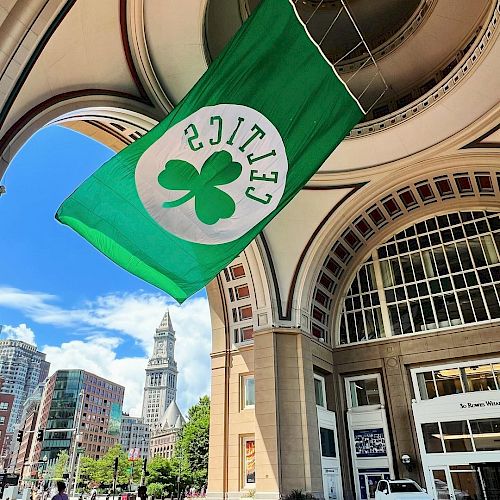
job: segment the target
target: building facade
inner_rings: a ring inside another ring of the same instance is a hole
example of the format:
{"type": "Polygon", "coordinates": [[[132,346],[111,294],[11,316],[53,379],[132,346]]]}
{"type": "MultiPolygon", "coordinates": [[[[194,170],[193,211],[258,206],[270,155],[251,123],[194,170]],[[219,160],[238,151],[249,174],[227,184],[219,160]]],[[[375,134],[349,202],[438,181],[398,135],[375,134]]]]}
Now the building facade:
{"type": "MultiPolygon", "coordinates": [[[[305,0],[295,4],[312,35],[355,96],[372,97],[364,89],[382,73],[390,87],[291,202],[207,288],[212,322],[212,380],[209,476],[208,494],[212,499],[276,499],[296,488],[335,500],[372,499],[379,480],[385,477],[413,477],[437,498],[498,498],[497,420],[499,337],[498,302],[499,120],[500,3],[496,0],[455,1],[437,0],[347,2],[371,53],[359,38],[340,2],[305,0]],[[337,18],[337,23],[324,40],[325,29],[337,18]]],[[[4,7],[1,36],[5,38],[1,77],[0,170],[5,170],[18,150],[39,128],[56,122],[92,137],[118,151],[146,133],[182,100],[259,0],[190,0],[180,9],[173,2],[95,2],[87,9],[79,2],[37,2],[38,10],[18,0],[4,7]]],[[[159,400],[146,403],[152,422],[162,418],[159,400]]],[[[309,91],[302,72],[292,84],[301,98],[309,91]]]]}
{"type": "Polygon", "coordinates": [[[125,413],[122,416],[120,436],[120,443],[124,452],[128,453],[132,450],[139,450],[136,455],[143,459],[149,457],[150,437],[150,429],[149,425],[145,423],[141,417],[132,417],[125,413]]]}
{"type": "Polygon", "coordinates": [[[177,364],[174,357],[175,343],[175,332],[173,328],[169,312],[167,311],[155,333],[153,352],[146,369],[146,379],[144,389],[144,394],[142,416],[145,424],[149,425],[152,430],[155,427],[167,409],[171,402],[175,400],[177,387],[177,364]]]}
{"type": "Polygon", "coordinates": [[[170,458],[174,457],[175,445],[179,437],[179,434],[185,424],[185,420],[180,411],[175,400],[173,400],[162,417],[159,423],[155,428],[152,433],[150,444],[150,456],[153,457],[160,456],[164,458],[170,458]]]}
{"type": "Polygon", "coordinates": [[[7,439],[7,429],[14,401],[14,394],[6,394],[2,392],[3,379],[0,378],[0,467],[3,471],[10,447],[10,439],[7,439]]]}
{"type": "Polygon", "coordinates": [[[25,472],[29,475],[30,471],[40,464],[31,464],[30,459],[31,451],[38,439],[37,426],[38,416],[45,383],[41,383],[37,388],[32,395],[28,398],[23,406],[23,411],[19,431],[22,432],[22,439],[18,446],[14,472],[20,475],[21,478],[25,477],[25,472]]]}
{"type": "Polygon", "coordinates": [[[23,405],[26,400],[35,390],[39,383],[43,382],[48,375],[50,364],[45,360],[46,354],[39,352],[35,346],[16,340],[0,340],[0,377],[4,378],[3,393],[14,394],[14,404],[12,410],[7,432],[13,433],[17,425],[19,425],[22,415],[23,405]]]}
{"type": "Polygon", "coordinates": [[[41,401],[37,429],[42,429],[44,433],[43,442],[35,444],[31,454],[30,462],[35,463],[39,461],[41,457],[47,457],[49,463],[55,460],[59,452],[64,450],[71,454],[75,434],[73,429],[78,428],[77,435],[79,436],[78,447],[83,448],[87,456],[97,459],[101,457],[114,445],[119,443],[122,409],[124,394],[124,387],[103,378],[82,370],[58,370],[48,379],[41,401]]]}

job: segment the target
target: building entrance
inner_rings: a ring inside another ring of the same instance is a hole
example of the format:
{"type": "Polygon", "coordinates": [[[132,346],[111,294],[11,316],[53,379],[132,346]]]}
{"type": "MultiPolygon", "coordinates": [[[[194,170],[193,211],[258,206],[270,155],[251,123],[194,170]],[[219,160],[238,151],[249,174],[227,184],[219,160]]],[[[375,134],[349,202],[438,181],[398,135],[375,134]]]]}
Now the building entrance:
{"type": "Polygon", "coordinates": [[[486,463],[484,464],[457,465],[451,466],[433,467],[430,469],[433,477],[433,490],[434,495],[437,500],[496,500],[500,498],[500,464],[494,463],[486,463]]]}
{"type": "Polygon", "coordinates": [[[486,500],[483,494],[483,490],[478,472],[471,465],[456,465],[454,466],[433,467],[431,470],[433,478],[434,497],[439,500],[486,500]]]}

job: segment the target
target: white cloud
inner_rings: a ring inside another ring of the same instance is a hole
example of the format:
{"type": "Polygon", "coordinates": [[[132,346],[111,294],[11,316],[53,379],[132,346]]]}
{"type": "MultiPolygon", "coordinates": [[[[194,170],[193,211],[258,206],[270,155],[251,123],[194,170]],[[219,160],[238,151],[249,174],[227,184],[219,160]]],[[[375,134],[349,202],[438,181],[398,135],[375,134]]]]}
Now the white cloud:
{"type": "Polygon", "coordinates": [[[58,297],[40,292],[29,292],[7,287],[0,287],[0,305],[19,310],[35,322],[62,327],[72,327],[76,333],[85,334],[87,340],[72,340],[57,346],[46,345],[43,349],[52,365],[52,370],[64,368],[82,368],[126,386],[126,397],[125,408],[136,414],[140,413],[146,356],[151,355],[154,333],[168,307],[170,312],[177,339],[175,356],[178,364],[179,373],[177,402],[184,412],[203,395],[210,392],[210,361],[211,333],[208,302],[206,298],[200,297],[188,300],[181,307],[163,295],[142,292],[101,296],[78,307],[66,309],[54,304],[58,297]],[[115,351],[119,344],[120,336],[131,338],[140,346],[140,356],[117,358],[115,351]],[[97,328],[100,332],[92,337],[97,328]]]}
{"type": "Polygon", "coordinates": [[[17,327],[9,325],[2,325],[1,332],[9,339],[18,340],[23,341],[30,344],[35,344],[35,335],[32,329],[28,327],[25,323],[21,323],[17,327]]]}

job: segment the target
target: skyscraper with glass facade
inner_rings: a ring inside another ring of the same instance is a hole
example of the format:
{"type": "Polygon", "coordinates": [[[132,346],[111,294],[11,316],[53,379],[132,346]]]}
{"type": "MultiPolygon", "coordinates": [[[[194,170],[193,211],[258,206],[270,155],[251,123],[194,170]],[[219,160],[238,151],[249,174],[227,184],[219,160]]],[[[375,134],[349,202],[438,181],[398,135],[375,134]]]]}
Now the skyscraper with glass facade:
{"type": "Polygon", "coordinates": [[[59,370],[50,377],[46,385],[42,399],[38,429],[44,429],[44,438],[42,443],[36,443],[31,462],[35,462],[41,457],[47,456],[49,462],[55,459],[60,451],[65,450],[69,452],[74,442],[74,428],[78,429],[78,446],[84,449],[86,456],[98,459],[107,452],[110,447],[119,442],[122,409],[124,393],[124,387],[105,379],[83,370],[59,370]]]}
{"type": "Polygon", "coordinates": [[[7,433],[12,433],[20,422],[24,403],[29,396],[34,392],[39,383],[43,381],[47,377],[50,365],[46,360],[46,355],[38,351],[36,346],[17,340],[0,340],[0,377],[4,379],[2,391],[4,393],[14,395],[14,401],[11,414],[7,428],[7,433]]]}

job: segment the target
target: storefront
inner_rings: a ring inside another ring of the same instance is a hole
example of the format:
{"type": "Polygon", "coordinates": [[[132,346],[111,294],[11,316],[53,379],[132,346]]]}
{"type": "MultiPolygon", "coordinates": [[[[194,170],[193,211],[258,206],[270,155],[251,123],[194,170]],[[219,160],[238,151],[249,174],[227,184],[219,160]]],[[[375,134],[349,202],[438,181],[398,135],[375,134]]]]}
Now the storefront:
{"type": "Polygon", "coordinates": [[[415,390],[415,399],[412,406],[420,451],[427,489],[439,500],[491,500],[500,498],[500,359],[489,359],[421,368],[412,370],[412,379],[415,390]]]}

